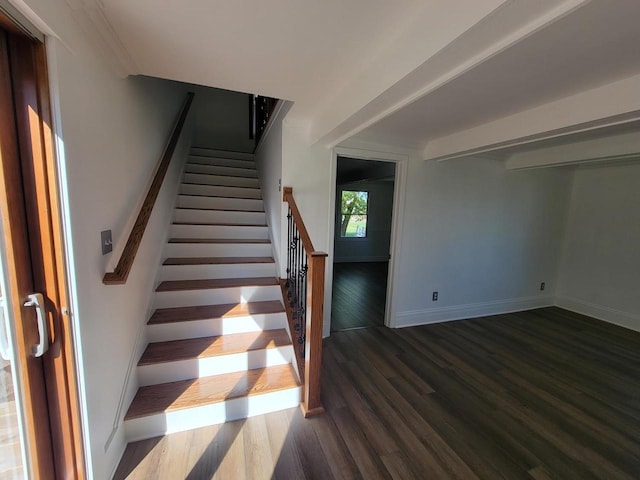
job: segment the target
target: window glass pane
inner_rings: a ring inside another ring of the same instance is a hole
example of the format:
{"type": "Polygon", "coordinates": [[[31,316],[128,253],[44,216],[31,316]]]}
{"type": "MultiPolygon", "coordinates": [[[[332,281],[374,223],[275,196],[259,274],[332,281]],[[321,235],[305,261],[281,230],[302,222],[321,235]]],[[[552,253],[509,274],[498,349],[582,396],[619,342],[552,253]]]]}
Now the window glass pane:
{"type": "MultiPolygon", "coordinates": [[[[13,358],[10,337],[5,320],[6,311],[2,294],[2,281],[0,281],[0,411],[0,479],[24,479],[24,470],[21,433],[16,397],[15,373],[12,368],[13,358]]],[[[0,277],[2,274],[2,265],[0,265],[0,277]]]]}
{"type": "Polygon", "coordinates": [[[362,191],[345,191],[342,192],[341,205],[341,216],[340,233],[341,237],[366,237],[367,233],[368,192],[362,191]]]}

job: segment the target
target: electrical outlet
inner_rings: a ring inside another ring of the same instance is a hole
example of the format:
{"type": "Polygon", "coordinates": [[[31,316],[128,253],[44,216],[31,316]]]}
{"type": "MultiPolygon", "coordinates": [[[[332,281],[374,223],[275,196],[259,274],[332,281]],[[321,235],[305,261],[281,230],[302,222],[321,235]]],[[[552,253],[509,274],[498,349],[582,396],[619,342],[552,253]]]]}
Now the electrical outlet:
{"type": "Polygon", "coordinates": [[[432,294],[432,301],[437,301],[438,299],[438,293],[439,292],[435,291],[432,294]]]}
{"type": "Polygon", "coordinates": [[[103,255],[110,253],[112,250],[112,234],[111,230],[104,230],[106,231],[101,231],[101,250],[103,255]]]}
{"type": "Polygon", "coordinates": [[[542,282],[540,285],[540,291],[544,291],[546,286],[545,282],[542,282]]]}

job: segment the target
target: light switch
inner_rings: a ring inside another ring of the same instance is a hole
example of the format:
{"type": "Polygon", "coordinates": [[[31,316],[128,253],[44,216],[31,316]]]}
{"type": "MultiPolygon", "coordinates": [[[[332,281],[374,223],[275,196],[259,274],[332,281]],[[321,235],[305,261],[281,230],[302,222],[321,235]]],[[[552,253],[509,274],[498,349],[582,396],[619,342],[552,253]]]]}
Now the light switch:
{"type": "Polygon", "coordinates": [[[112,250],[112,234],[111,230],[106,230],[101,232],[101,250],[103,255],[110,253],[112,250]]]}

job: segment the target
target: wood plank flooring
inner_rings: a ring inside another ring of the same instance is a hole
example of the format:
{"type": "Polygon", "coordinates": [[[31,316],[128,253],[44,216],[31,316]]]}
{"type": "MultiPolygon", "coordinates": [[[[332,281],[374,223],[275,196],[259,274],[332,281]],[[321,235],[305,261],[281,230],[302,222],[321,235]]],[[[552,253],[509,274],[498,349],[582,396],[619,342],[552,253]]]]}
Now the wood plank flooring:
{"type": "Polygon", "coordinates": [[[526,312],[396,330],[379,327],[337,332],[324,342],[323,385],[324,415],[307,420],[295,409],[130,444],[114,477],[136,479],[352,479],[416,478],[421,479],[640,479],[640,334],[554,307],[526,312]]]}
{"type": "Polygon", "coordinates": [[[349,329],[383,325],[384,321],[387,281],[388,262],[358,262],[356,263],[337,263],[333,265],[332,318],[331,331],[339,331],[349,329]]]}

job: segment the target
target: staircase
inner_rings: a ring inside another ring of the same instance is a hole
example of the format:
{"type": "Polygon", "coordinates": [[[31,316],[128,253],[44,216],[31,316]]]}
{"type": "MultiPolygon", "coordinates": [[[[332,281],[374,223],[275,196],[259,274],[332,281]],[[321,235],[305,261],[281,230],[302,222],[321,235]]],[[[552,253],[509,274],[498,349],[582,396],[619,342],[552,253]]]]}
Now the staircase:
{"type": "Polygon", "coordinates": [[[226,153],[223,159],[210,149],[192,148],[183,178],[155,295],[155,310],[147,324],[149,343],[136,368],[140,387],[125,417],[125,426],[128,440],[133,441],[261,414],[300,405],[301,389],[292,361],[294,355],[272,253],[254,161],[250,154],[226,153]]]}

